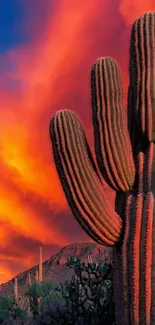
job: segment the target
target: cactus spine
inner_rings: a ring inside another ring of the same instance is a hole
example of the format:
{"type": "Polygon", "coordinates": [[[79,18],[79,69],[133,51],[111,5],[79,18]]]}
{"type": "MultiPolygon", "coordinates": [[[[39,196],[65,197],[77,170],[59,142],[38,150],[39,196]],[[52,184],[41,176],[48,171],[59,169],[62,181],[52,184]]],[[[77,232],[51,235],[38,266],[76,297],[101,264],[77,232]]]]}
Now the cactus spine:
{"type": "Polygon", "coordinates": [[[130,82],[128,94],[128,111],[126,115],[123,106],[123,94],[120,70],[115,60],[108,57],[98,59],[92,67],[91,76],[92,102],[96,160],[101,174],[106,181],[116,192],[115,212],[103,190],[103,182],[92,156],[82,125],[77,116],[69,110],[58,111],[51,120],[50,127],[50,133],[56,167],[62,186],[70,207],[75,217],[82,227],[95,241],[104,245],[113,246],[115,310],[117,325],[155,325],[155,210],[154,206],[155,186],[155,12],[149,12],[139,17],[133,25],[131,35],[129,72],[130,76],[130,82]]]}

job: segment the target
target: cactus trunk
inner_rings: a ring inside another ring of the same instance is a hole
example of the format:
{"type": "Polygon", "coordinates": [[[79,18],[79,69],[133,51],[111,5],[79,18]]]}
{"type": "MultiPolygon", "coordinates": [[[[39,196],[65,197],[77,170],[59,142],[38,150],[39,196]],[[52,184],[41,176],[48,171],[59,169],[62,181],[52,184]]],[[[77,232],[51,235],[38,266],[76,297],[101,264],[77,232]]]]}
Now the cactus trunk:
{"type": "Polygon", "coordinates": [[[129,67],[130,79],[128,94],[128,109],[126,114],[123,107],[123,94],[120,70],[115,60],[109,57],[98,59],[93,66],[91,72],[92,104],[96,159],[98,167],[93,159],[81,123],[75,114],[68,110],[59,111],[53,117],[50,124],[50,133],[53,149],[55,163],[62,186],[72,212],[84,230],[96,241],[104,245],[113,246],[113,262],[114,268],[113,272],[115,307],[117,325],[155,325],[155,210],[154,206],[155,188],[155,12],[149,12],[138,18],[133,25],[131,34],[130,57],[130,63],[129,67]],[[116,200],[115,209],[113,209],[103,189],[102,175],[106,181],[116,192],[116,200]],[[97,172],[99,167],[101,175],[97,172]]]}
{"type": "Polygon", "coordinates": [[[114,269],[114,284],[117,277],[120,277],[121,289],[121,296],[119,287],[115,285],[115,300],[120,299],[119,310],[116,310],[117,325],[123,323],[127,325],[150,324],[154,324],[155,320],[155,292],[154,288],[155,276],[155,265],[152,257],[155,256],[155,236],[154,225],[155,221],[154,210],[154,195],[155,189],[152,180],[152,176],[155,171],[153,164],[155,163],[154,157],[155,155],[155,151],[154,144],[151,142],[145,153],[140,152],[137,158],[137,186],[135,190],[128,193],[126,199],[124,215],[124,233],[122,241],[122,245],[117,246],[114,251],[115,263],[119,264],[114,269]]]}

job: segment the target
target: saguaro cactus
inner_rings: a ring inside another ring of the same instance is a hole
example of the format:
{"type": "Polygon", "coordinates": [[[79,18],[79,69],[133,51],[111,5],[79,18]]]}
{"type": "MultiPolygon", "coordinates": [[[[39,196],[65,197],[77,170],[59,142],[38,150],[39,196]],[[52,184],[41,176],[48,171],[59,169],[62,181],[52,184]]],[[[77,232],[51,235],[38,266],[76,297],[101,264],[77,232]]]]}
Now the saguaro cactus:
{"type": "Polygon", "coordinates": [[[18,296],[18,280],[15,276],[14,281],[14,297],[17,302],[18,296]]]}
{"type": "Polygon", "coordinates": [[[132,27],[130,51],[130,82],[128,96],[128,109],[126,113],[123,107],[123,92],[120,71],[115,60],[108,57],[98,59],[93,66],[91,73],[92,101],[96,159],[99,167],[100,175],[93,159],[82,125],[77,116],[69,110],[58,111],[51,120],[50,127],[50,132],[55,162],[59,177],[70,207],[74,215],[83,228],[95,241],[105,245],[113,246],[114,268],[114,288],[117,325],[155,325],[155,211],[154,206],[155,184],[155,79],[155,12],[150,12],[143,15],[136,20],[132,27]],[[114,211],[103,189],[101,175],[116,192],[116,203],[114,211]]]}
{"type": "Polygon", "coordinates": [[[43,281],[43,277],[42,264],[42,247],[40,247],[39,263],[39,281],[38,279],[39,283],[43,281]]]}
{"type": "Polygon", "coordinates": [[[31,276],[30,272],[28,272],[27,282],[30,287],[32,285],[31,276]]]}
{"type": "Polygon", "coordinates": [[[39,274],[38,270],[36,270],[35,279],[35,280],[38,284],[39,280],[39,274]]]}

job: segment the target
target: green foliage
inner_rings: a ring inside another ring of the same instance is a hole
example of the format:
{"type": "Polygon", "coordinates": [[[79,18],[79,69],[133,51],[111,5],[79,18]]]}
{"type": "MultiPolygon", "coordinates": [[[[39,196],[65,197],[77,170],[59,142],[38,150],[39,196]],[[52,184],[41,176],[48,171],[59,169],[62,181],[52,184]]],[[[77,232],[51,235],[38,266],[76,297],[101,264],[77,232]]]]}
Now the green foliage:
{"type": "Polygon", "coordinates": [[[8,317],[10,309],[13,307],[13,300],[11,298],[7,297],[0,296],[0,319],[6,319],[8,317]]]}
{"type": "Polygon", "coordinates": [[[42,312],[47,304],[50,303],[55,303],[60,304],[62,300],[62,295],[60,291],[56,290],[57,289],[55,285],[51,282],[42,282],[40,286],[41,297],[40,306],[40,311],[42,312]]]}
{"type": "Polygon", "coordinates": [[[65,291],[63,287],[63,294],[66,298],[66,304],[69,310],[72,310],[72,315],[74,315],[74,322],[76,323],[79,317],[82,318],[85,324],[102,324],[103,320],[107,324],[111,324],[114,320],[114,308],[113,297],[112,274],[112,266],[111,262],[107,261],[104,262],[100,260],[99,263],[87,263],[81,262],[79,258],[75,257],[68,257],[68,266],[73,269],[74,269],[75,273],[71,280],[66,282],[65,291]]]}
{"type": "Polygon", "coordinates": [[[37,283],[32,283],[32,285],[28,287],[28,289],[26,293],[26,296],[30,297],[29,298],[30,310],[32,313],[34,318],[36,318],[39,314],[39,300],[41,295],[39,294],[41,294],[40,289],[40,285],[37,283]]]}
{"type": "Polygon", "coordinates": [[[46,281],[46,282],[37,283],[35,282],[30,286],[29,287],[26,293],[27,296],[29,297],[30,309],[34,317],[35,318],[36,318],[44,311],[45,307],[48,303],[54,303],[52,302],[60,303],[60,301],[62,298],[61,292],[57,291],[56,290],[56,286],[51,282],[46,281]]]}
{"type": "MultiPolygon", "coordinates": [[[[29,298],[30,308],[33,318],[34,324],[73,325],[114,325],[114,308],[113,297],[112,274],[112,266],[111,262],[107,262],[99,261],[99,263],[87,263],[81,262],[79,258],[75,257],[69,257],[67,265],[75,271],[71,279],[62,284],[57,287],[51,282],[32,283],[32,285],[28,287],[26,294],[29,298]]],[[[6,297],[0,297],[0,315],[1,319],[11,319],[15,320],[23,317],[24,313],[15,302],[13,299],[6,297]]]]}
{"type": "Polygon", "coordinates": [[[0,317],[1,323],[4,320],[8,319],[13,320],[24,320],[26,317],[26,313],[27,315],[26,309],[22,310],[18,305],[14,299],[9,297],[0,296],[0,317]]]}
{"type": "Polygon", "coordinates": [[[58,305],[56,310],[53,304],[54,303],[48,304],[48,308],[44,309],[44,311],[41,317],[41,324],[50,324],[63,325],[67,324],[74,325],[102,325],[100,324],[113,325],[114,323],[114,306],[113,297],[112,274],[112,266],[111,262],[105,261],[107,262],[100,261],[97,263],[87,263],[81,262],[79,258],[75,257],[68,257],[68,266],[74,270],[74,274],[71,279],[67,281],[55,290],[60,291],[65,302],[63,305],[58,305]],[[48,317],[48,323],[47,320],[47,315],[48,317]]]}
{"type": "Polygon", "coordinates": [[[39,298],[40,296],[41,290],[40,292],[40,287],[39,283],[33,282],[32,284],[28,286],[28,291],[27,289],[26,295],[32,297],[39,298]]]}

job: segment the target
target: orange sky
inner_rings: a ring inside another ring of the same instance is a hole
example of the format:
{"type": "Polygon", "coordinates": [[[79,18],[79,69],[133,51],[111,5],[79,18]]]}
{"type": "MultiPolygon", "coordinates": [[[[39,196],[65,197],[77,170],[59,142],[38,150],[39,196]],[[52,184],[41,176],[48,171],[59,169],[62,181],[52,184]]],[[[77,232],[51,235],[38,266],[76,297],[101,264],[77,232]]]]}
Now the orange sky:
{"type": "Polygon", "coordinates": [[[89,87],[90,79],[90,70],[93,63],[98,57],[109,55],[116,58],[121,67],[126,90],[128,79],[128,64],[129,38],[131,26],[137,15],[149,10],[155,10],[154,1],[130,0],[115,1],[104,0],[58,0],[48,20],[42,22],[42,27],[30,20],[25,26],[25,31],[30,32],[31,28],[39,30],[36,39],[21,45],[12,51],[0,56],[0,66],[6,63],[13,66],[12,72],[3,70],[0,75],[0,181],[0,221],[1,227],[0,238],[1,242],[0,251],[0,282],[4,282],[38,262],[39,245],[43,246],[44,259],[48,258],[63,246],[75,242],[88,241],[88,238],[74,219],[68,207],[60,185],[53,161],[49,132],[49,122],[52,115],[59,109],[67,108],[75,111],[82,120],[91,146],[93,142],[93,137],[91,121],[90,91],[89,87]]]}

